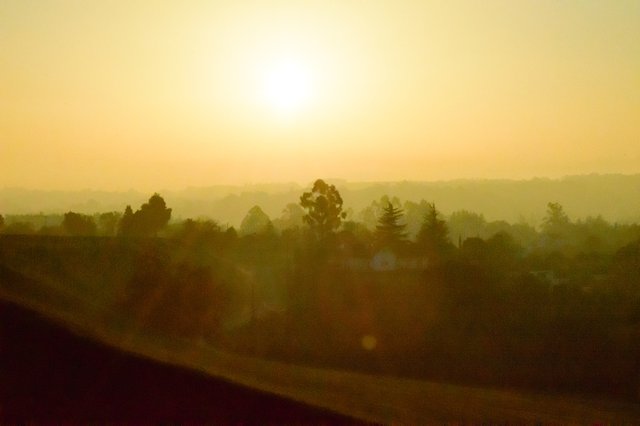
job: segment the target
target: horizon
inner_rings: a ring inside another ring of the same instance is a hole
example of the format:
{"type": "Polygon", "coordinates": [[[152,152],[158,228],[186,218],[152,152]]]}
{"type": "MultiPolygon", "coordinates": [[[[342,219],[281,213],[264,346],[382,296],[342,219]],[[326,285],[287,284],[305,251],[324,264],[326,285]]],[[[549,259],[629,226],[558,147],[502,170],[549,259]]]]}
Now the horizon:
{"type": "MultiPolygon", "coordinates": [[[[569,216],[577,220],[598,217],[617,223],[640,223],[640,200],[638,193],[640,174],[590,174],[586,175],[572,175],[557,179],[539,178],[524,180],[502,179],[465,179],[438,181],[354,182],[345,180],[325,179],[329,184],[334,184],[342,196],[345,208],[352,209],[352,219],[358,221],[362,213],[385,196],[396,198],[406,206],[423,201],[434,202],[445,215],[464,210],[481,214],[488,220],[505,220],[513,222],[539,223],[549,202],[557,202],[564,206],[569,216]]],[[[258,206],[272,219],[281,217],[286,206],[291,203],[298,203],[303,192],[311,188],[311,183],[305,185],[290,183],[250,184],[242,186],[215,185],[169,190],[162,189],[144,190],[109,191],[94,189],[51,191],[36,189],[0,188],[0,214],[15,215],[61,214],[70,211],[89,214],[111,211],[122,212],[127,205],[139,206],[154,193],[161,195],[172,209],[176,220],[207,218],[236,226],[252,207],[258,206]]]]}
{"type": "Polygon", "coordinates": [[[435,179],[413,180],[408,179],[388,180],[353,180],[337,177],[318,177],[305,182],[299,181],[278,181],[246,182],[234,184],[220,183],[204,183],[200,185],[187,186],[183,187],[143,188],[139,187],[107,188],[79,187],[75,188],[44,187],[6,186],[0,187],[0,191],[54,192],[68,192],[72,193],[83,192],[124,193],[132,192],[137,193],[158,193],[167,192],[172,193],[196,190],[217,189],[222,188],[237,189],[257,187],[284,187],[293,186],[300,189],[310,188],[315,180],[320,179],[335,185],[384,185],[405,183],[410,184],[433,184],[491,182],[523,182],[544,181],[559,182],[570,179],[594,177],[632,177],[639,176],[640,172],[632,173],[618,173],[614,172],[606,173],[592,172],[590,173],[568,174],[553,176],[536,175],[528,177],[464,177],[444,179],[435,179]]]}

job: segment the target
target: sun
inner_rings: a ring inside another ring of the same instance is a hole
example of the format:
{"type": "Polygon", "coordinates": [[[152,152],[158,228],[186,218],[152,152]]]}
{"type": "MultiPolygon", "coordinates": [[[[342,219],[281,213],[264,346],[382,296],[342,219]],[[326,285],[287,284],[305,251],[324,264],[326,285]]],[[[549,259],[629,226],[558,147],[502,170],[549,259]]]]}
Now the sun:
{"type": "Polygon", "coordinates": [[[268,68],[264,78],[264,96],[267,106],[275,112],[280,114],[289,115],[296,113],[308,105],[312,97],[313,87],[310,69],[303,64],[292,60],[284,60],[273,64],[268,68]]]}

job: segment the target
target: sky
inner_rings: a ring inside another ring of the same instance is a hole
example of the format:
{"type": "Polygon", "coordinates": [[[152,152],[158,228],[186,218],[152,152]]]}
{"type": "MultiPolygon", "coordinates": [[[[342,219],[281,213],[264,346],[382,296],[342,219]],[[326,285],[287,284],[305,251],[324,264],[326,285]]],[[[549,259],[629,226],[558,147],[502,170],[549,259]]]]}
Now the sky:
{"type": "Polygon", "coordinates": [[[155,190],[226,184],[269,182],[309,182],[317,178],[339,178],[355,181],[436,180],[464,178],[510,178],[551,177],[587,173],[640,173],[640,1],[614,0],[422,1],[177,1],[7,0],[0,2],[0,187],[55,189],[155,190]]]}

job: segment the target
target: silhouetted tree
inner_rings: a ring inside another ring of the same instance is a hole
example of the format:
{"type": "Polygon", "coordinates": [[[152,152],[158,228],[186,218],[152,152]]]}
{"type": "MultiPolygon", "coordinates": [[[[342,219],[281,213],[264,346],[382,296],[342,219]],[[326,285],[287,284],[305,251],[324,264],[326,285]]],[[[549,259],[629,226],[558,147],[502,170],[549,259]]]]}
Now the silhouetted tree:
{"type": "Polygon", "coordinates": [[[170,219],[172,209],[166,207],[166,204],[163,198],[157,193],[154,193],[148,202],[142,205],[140,209],[134,215],[136,224],[142,232],[143,235],[151,235],[155,236],[162,228],[166,226],[170,219]]]}
{"type": "Polygon", "coordinates": [[[359,214],[359,218],[364,224],[372,230],[376,229],[378,224],[378,220],[384,213],[384,211],[390,202],[395,208],[401,208],[401,203],[398,197],[390,198],[387,194],[381,196],[379,200],[373,200],[370,205],[364,208],[359,214]]]}
{"type": "Polygon", "coordinates": [[[554,202],[549,202],[547,205],[547,212],[545,217],[543,220],[543,231],[547,232],[551,232],[559,228],[567,226],[570,222],[570,221],[562,206],[558,203],[554,202]]]}
{"type": "Polygon", "coordinates": [[[240,227],[241,234],[247,235],[252,234],[259,234],[264,233],[273,228],[269,216],[257,205],[250,209],[242,221],[240,227]]]}
{"type": "Polygon", "coordinates": [[[384,246],[396,246],[405,240],[407,235],[404,231],[406,224],[400,223],[400,220],[403,215],[403,210],[394,206],[391,202],[388,202],[387,206],[385,207],[376,227],[375,237],[379,245],[384,246]]]}
{"type": "Polygon", "coordinates": [[[96,234],[97,227],[92,217],[73,212],[66,212],[61,226],[67,234],[77,236],[87,236],[96,234]]]}
{"type": "Polygon", "coordinates": [[[5,221],[3,216],[1,214],[0,216],[0,232],[4,227],[5,221]]]}
{"type": "Polygon", "coordinates": [[[199,220],[187,219],[178,226],[171,236],[175,238],[184,246],[191,248],[199,254],[204,254],[205,249],[212,249],[221,248],[224,244],[225,237],[222,228],[216,221],[210,220],[199,220]]]}
{"type": "Polygon", "coordinates": [[[119,223],[119,227],[118,231],[119,235],[130,235],[133,233],[134,219],[134,214],[130,205],[127,205],[125,209],[124,213],[119,223]]]}
{"type": "Polygon", "coordinates": [[[430,256],[437,258],[449,251],[452,246],[448,237],[448,229],[445,221],[439,217],[441,216],[434,203],[428,203],[428,209],[417,237],[417,242],[430,256]]]}
{"type": "Polygon", "coordinates": [[[334,185],[330,185],[319,179],[315,181],[311,191],[303,193],[300,199],[300,204],[307,212],[304,217],[304,221],[315,231],[318,236],[322,239],[335,230],[340,226],[342,219],[346,218],[346,213],[342,211],[343,200],[334,185]]]}
{"type": "Polygon", "coordinates": [[[556,244],[562,239],[567,237],[571,223],[567,215],[560,204],[556,202],[549,202],[547,206],[547,212],[545,217],[543,220],[542,230],[546,237],[554,243],[556,244]]]}
{"type": "Polygon", "coordinates": [[[183,239],[191,239],[195,236],[205,235],[208,236],[213,236],[218,234],[222,232],[222,228],[220,226],[216,221],[210,220],[199,220],[187,219],[182,223],[182,227],[178,234],[178,238],[183,239]]]}
{"type": "Polygon", "coordinates": [[[166,207],[165,201],[159,194],[155,193],[150,198],[147,203],[143,204],[140,209],[133,213],[131,207],[128,205],[120,222],[120,235],[150,236],[156,236],[158,231],[167,225],[170,219],[172,209],[166,207]]]}

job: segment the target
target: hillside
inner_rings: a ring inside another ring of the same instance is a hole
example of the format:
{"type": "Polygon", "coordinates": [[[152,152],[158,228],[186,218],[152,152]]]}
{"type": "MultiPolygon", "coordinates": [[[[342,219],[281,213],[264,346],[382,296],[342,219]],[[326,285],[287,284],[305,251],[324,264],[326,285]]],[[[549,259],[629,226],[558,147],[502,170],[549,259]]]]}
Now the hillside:
{"type": "Polygon", "coordinates": [[[179,366],[158,362],[148,357],[136,356],[73,333],[60,324],[46,319],[36,312],[10,303],[0,302],[0,334],[3,344],[0,348],[0,363],[3,383],[0,387],[0,423],[38,422],[64,422],[81,423],[101,421],[132,422],[207,422],[253,424],[311,423],[358,424],[358,420],[270,394],[244,387],[179,366]]]}
{"type": "MultiPolygon", "coordinates": [[[[306,404],[372,422],[413,424],[428,422],[458,420],[462,421],[567,422],[603,422],[628,423],[640,418],[640,404],[599,399],[475,387],[300,366],[236,355],[220,351],[201,340],[180,339],[141,331],[130,319],[119,317],[101,300],[77,285],[71,286],[57,276],[29,277],[5,256],[0,263],[0,297],[3,301],[3,324],[27,324],[21,328],[3,328],[2,340],[12,346],[1,366],[11,372],[7,359],[21,360],[25,348],[34,347],[40,349],[26,352],[43,364],[47,359],[47,353],[61,349],[66,361],[83,358],[84,369],[105,367],[104,357],[93,363],[82,356],[84,349],[74,350],[75,338],[41,339],[38,325],[26,332],[34,320],[32,316],[48,318],[42,330],[57,330],[61,327],[84,339],[106,345],[123,354],[167,365],[168,383],[156,377],[156,367],[150,367],[148,380],[157,387],[175,386],[173,380],[189,382],[193,378],[176,378],[189,371],[306,404]],[[179,367],[180,372],[172,372],[170,365],[179,367]],[[7,308],[7,302],[23,308],[7,308]]],[[[341,419],[323,411],[309,411],[303,406],[289,409],[284,400],[250,396],[239,389],[227,391],[224,384],[202,384],[204,391],[197,398],[206,406],[210,399],[223,399],[224,404],[233,407],[246,396],[255,402],[255,412],[244,419],[265,419],[272,415],[275,422],[283,419],[282,411],[315,419],[341,419]]],[[[22,398],[31,393],[30,382],[45,395],[52,395],[52,390],[74,382],[74,375],[63,368],[52,372],[52,389],[46,386],[46,376],[35,372],[31,379],[20,375],[12,376],[16,386],[5,387],[3,398],[9,398],[7,389],[23,389],[22,398]]],[[[178,414],[195,402],[157,389],[149,395],[158,395],[158,401],[166,401],[157,413],[159,417],[185,419],[178,414]],[[175,406],[176,411],[166,411],[175,406]]],[[[115,370],[116,379],[128,377],[129,366],[138,372],[137,362],[127,357],[123,358],[123,370],[115,370]]],[[[135,414],[145,410],[148,397],[143,395],[138,405],[132,400],[131,412],[135,414]]],[[[86,409],[78,412],[81,419],[88,419],[94,412],[89,393],[86,409]]],[[[23,409],[37,412],[38,402],[22,399],[23,409]]],[[[130,389],[135,395],[146,394],[146,386],[130,389]]],[[[223,418],[232,420],[237,413],[233,409],[223,418]]],[[[124,403],[117,396],[111,403],[120,407],[124,403]]],[[[10,399],[4,399],[3,406],[9,407],[10,399]]],[[[79,377],[77,382],[81,385],[86,378],[79,377]]]]}

